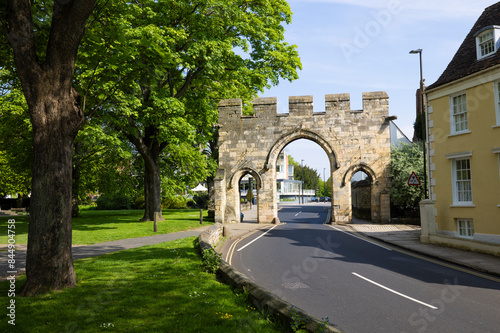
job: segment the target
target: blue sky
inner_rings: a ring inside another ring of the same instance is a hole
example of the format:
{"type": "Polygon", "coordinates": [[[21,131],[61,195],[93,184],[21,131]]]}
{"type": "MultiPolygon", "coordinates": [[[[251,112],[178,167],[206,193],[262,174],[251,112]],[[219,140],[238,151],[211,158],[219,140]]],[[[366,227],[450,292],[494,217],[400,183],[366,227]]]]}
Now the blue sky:
{"type": "MultiPolygon", "coordinates": [[[[396,0],[289,0],[293,14],[292,23],[286,27],[285,37],[288,43],[297,45],[303,68],[299,73],[299,79],[290,83],[285,81],[259,95],[261,97],[278,97],[278,112],[288,112],[288,96],[314,95],[314,111],[324,111],[324,94],[350,93],[352,110],[362,109],[362,92],[385,90],[389,96],[390,114],[398,117],[396,123],[409,138],[413,137],[413,124],[415,117],[415,93],[419,86],[420,73],[418,54],[409,54],[410,50],[423,48],[423,75],[426,85],[434,83],[444,70],[483,10],[496,2],[481,0],[423,0],[417,1],[396,0]]],[[[304,160],[304,164],[314,168],[323,176],[323,167],[329,169],[326,154],[314,143],[304,140],[298,140],[286,147],[296,161],[304,160]]]]}

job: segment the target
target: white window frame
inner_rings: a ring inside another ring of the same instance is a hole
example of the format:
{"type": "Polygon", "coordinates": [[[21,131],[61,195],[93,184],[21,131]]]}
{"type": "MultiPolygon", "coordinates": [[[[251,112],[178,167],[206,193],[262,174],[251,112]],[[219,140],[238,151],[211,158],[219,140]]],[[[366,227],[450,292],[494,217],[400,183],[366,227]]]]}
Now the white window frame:
{"type": "MultiPolygon", "coordinates": [[[[500,147],[496,147],[498,148],[492,148],[491,150],[493,153],[498,155],[499,171],[499,181],[500,179],[500,147]]],[[[498,205],[496,206],[500,208],[500,204],[498,205]]]]}
{"type": "Polygon", "coordinates": [[[457,220],[456,218],[457,228],[457,235],[462,238],[474,239],[474,228],[473,219],[469,219],[459,218],[457,220]]]}
{"type": "Polygon", "coordinates": [[[471,168],[470,158],[463,158],[461,159],[454,159],[452,167],[453,173],[453,201],[454,205],[466,205],[468,206],[473,205],[472,189],[472,185],[471,168]]]}
{"type": "Polygon", "coordinates": [[[474,36],[476,40],[476,50],[477,60],[482,60],[480,59],[486,58],[496,53],[499,47],[500,27],[498,26],[487,26],[477,32],[474,36]],[[486,36],[490,35],[491,37],[485,40],[481,39],[486,36]]]}
{"type": "Polygon", "coordinates": [[[453,206],[463,206],[474,207],[473,202],[472,179],[472,165],[471,161],[472,151],[466,151],[464,152],[454,153],[446,155],[447,158],[451,160],[452,164],[451,168],[452,178],[452,186],[453,206]],[[458,171],[457,164],[462,161],[468,161],[468,169],[461,169],[463,173],[468,171],[469,179],[457,179],[459,178],[457,174],[458,171]],[[471,200],[460,200],[462,196],[460,192],[461,191],[459,183],[460,182],[466,186],[466,182],[468,182],[470,195],[466,196],[471,200]]]}
{"type": "Polygon", "coordinates": [[[500,80],[496,81],[494,81],[494,90],[495,104],[496,122],[496,126],[500,126],[500,80]]]}
{"type": "Polygon", "coordinates": [[[467,99],[466,92],[461,92],[450,96],[450,132],[452,135],[456,134],[469,133],[468,109],[467,104],[467,99]],[[466,128],[464,129],[457,130],[456,125],[456,116],[462,115],[465,114],[465,118],[466,128]],[[463,101],[459,104],[455,104],[456,99],[462,97],[463,97],[463,101]],[[460,111],[462,112],[455,113],[456,110],[460,111]],[[465,110],[464,112],[463,107],[465,110]]]}

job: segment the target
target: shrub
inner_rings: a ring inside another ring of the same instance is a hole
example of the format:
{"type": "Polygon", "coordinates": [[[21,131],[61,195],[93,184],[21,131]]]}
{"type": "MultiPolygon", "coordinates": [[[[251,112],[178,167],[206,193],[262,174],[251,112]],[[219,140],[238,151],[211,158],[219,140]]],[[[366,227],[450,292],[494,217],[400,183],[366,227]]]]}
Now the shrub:
{"type": "Polygon", "coordinates": [[[203,249],[202,256],[203,265],[206,271],[210,273],[215,274],[219,268],[220,265],[221,255],[218,253],[212,248],[204,250],[203,249]]]}
{"type": "Polygon", "coordinates": [[[424,190],[423,186],[409,186],[407,182],[412,172],[415,172],[422,183],[424,181],[423,172],[424,169],[422,147],[420,144],[402,144],[401,146],[391,148],[391,167],[392,187],[390,191],[391,202],[396,209],[403,211],[418,211],[419,203],[424,197],[424,190]]]}
{"type": "Polygon", "coordinates": [[[134,208],[137,209],[144,209],[145,207],[145,197],[143,196],[141,196],[137,198],[134,203],[134,208]]]}
{"type": "Polygon", "coordinates": [[[171,197],[167,197],[162,200],[162,209],[182,209],[187,207],[187,198],[186,198],[182,196],[173,196],[171,197]]]}
{"type": "Polygon", "coordinates": [[[102,194],[97,200],[97,210],[113,210],[130,209],[132,205],[132,201],[130,197],[122,194],[116,194],[112,195],[106,194],[102,194]]]}
{"type": "Polygon", "coordinates": [[[195,198],[193,198],[196,204],[196,207],[199,208],[208,209],[209,196],[206,192],[205,194],[198,194],[193,197],[195,198]]]}

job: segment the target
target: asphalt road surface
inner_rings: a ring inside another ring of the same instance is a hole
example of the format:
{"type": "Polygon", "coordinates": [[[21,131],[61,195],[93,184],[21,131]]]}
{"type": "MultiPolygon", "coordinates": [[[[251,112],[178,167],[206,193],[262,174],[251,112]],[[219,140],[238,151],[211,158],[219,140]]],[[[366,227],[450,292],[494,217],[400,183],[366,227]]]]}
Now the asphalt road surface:
{"type": "Polygon", "coordinates": [[[279,212],[279,219],[286,224],[266,227],[241,239],[233,240],[235,246],[226,246],[224,257],[238,270],[263,287],[320,319],[328,317],[335,326],[347,333],[363,332],[420,332],[500,332],[500,280],[489,276],[418,255],[412,254],[348,231],[339,226],[323,225],[329,218],[329,203],[284,206],[279,212]]]}

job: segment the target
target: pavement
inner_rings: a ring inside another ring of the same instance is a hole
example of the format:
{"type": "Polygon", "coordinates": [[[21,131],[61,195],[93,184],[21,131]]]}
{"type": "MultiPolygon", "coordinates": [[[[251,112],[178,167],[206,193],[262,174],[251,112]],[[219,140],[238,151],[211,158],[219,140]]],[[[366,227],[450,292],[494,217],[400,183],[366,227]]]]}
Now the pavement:
{"type": "MultiPolygon", "coordinates": [[[[398,247],[479,271],[500,277],[500,257],[431,244],[420,243],[420,226],[393,224],[376,224],[361,220],[353,219],[352,224],[343,224],[344,227],[361,234],[398,247]]],[[[73,260],[101,255],[122,250],[144,246],[198,235],[209,227],[205,226],[192,230],[168,234],[163,234],[145,237],[121,240],[82,246],[73,246],[73,260]]],[[[257,213],[254,205],[253,209],[244,211],[244,218],[242,223],[224,225],[225,236],[240,237],[251,231],[269,226],[269,224],[257,224],[257,213]]],[[[26,246],[16,245],[16,269],[20,275],[24,271],[26,252],[26,246]]],[[[0,282],[8,275],[7,258],[8,253],[4,245],[0,245],[0,282]]]]}
{"type": "MultiPolygon", "coordinates": [[[[127,239],[120,240],[101,243],[90,245],[73,245],[72,250],[73,260],[96,256],[128,249],[161,243],[194,236],[198,236],[210,226],[204,226],[196,229],[166,234],[160,234],[151,236],[127,239]]],[[[24,274],[26,259],[26,245],[16,245],[15,258],[15,267],[16,275],[24,274]]],[[[4,280],[11,275],[7,265],[8,263],[8,253],[6,244],[2,244],[0,247],[0,281],[4,280]]]]}

